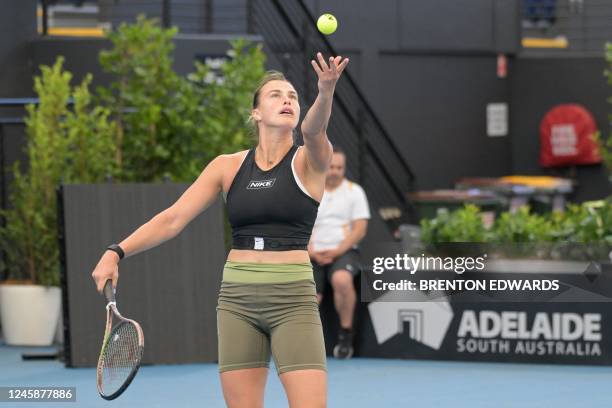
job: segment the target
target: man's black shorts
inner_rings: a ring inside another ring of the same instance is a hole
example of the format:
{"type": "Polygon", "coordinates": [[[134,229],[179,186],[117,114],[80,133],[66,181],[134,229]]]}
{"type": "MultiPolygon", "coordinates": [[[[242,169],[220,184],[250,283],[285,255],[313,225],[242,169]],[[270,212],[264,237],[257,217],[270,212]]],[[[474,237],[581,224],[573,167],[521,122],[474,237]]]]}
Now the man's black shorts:
{"type": "Polygon", "coordinates": [[[331,278],[334,272],[338,270],[346,270],[351,273],[355,277],[360,272],[361,268],[359,253],[359,251],[355,249],[350,249],[331,263],[326,265],[319,265],[313,260],[311,261],[313,266],[314,279],[316,284],[316,289],[317,293],[322,293],[325,287],[326,280],[331,282],[331,278]]]}

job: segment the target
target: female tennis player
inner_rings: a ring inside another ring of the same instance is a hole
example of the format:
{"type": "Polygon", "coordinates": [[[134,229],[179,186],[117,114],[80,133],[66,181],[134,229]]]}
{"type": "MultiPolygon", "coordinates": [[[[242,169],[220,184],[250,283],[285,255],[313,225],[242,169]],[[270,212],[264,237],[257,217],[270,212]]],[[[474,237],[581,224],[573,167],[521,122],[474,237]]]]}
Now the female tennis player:
{"type": "Polygon", "coordinates": [[[249,150],[219,156],[209,163],[198,178],[173,205],[155,216],[119,244],[113,244],[103,255],[92,274],[98,290],[102,291],[105,281],[111,278],[115,287],[118,279],[118,262],[122,257],[133,255],[158,245],[175,236],[195,217],[215,201],[221,191],[225,195],[229,219],[232,226],[232,247],[224,269],[217,309],[219,345],[219,368],[225,401],[229,408],[262,407],[270,356],[274,358],[278,374],[286,392],[290,408],[325,407],[327,398],[327,378],[325,350],[312,270],[307,247],[324,189],[326,172],[332,156],[332,149],[326,131],[331,112],[335,86],[349,60],[338,56],[327,61],[320,52],[311,63],[318,77],[318,95],[302,122],[303,146],[294,145],[293,132],[299,123],[300,107],[296,90],[280,72],[268,73],[255,92],[250,120],[254,123],[258,139],[257,146],[249,150]]]}

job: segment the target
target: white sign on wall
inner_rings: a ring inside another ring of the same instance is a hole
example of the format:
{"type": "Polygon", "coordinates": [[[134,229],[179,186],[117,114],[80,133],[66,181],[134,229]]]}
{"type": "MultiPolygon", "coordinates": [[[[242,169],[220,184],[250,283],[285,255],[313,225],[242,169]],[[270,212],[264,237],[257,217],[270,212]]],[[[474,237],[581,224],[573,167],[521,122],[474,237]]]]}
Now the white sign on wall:
{"type": "Polygon", "coordinates": [[[487,114],[487,135],[491,137],[507,136],[508,132],[508,107],[507,103],[489,103],[486,108],[487,114]]]}

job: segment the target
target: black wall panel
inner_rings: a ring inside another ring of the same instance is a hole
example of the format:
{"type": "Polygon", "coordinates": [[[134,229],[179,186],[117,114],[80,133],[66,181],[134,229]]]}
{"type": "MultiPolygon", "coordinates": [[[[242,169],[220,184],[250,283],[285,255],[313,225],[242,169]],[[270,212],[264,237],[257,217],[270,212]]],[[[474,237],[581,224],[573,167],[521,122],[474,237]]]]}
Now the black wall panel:
{"type": "MultiPolygon", "coordinates": [[[[216,303],[225,256],[222,202],[218,201],[197,217],[175,238],[149,250],[120,261],[117,305],[122,314],[139,322],[145,334],[144,364],[158,364],[208,362],[217,361],[216,303]]],[[[105,314],[105,300],[96,291],[91,274],[106,246],[114,242],[119,242],[158,213],[173,204],[189,185],[169,184],[129,184],[65,185],[62,192],[64,227],[65,268],[63,282],[66,365],[76,367],[95,366],[104,330],[105,314]]]]}

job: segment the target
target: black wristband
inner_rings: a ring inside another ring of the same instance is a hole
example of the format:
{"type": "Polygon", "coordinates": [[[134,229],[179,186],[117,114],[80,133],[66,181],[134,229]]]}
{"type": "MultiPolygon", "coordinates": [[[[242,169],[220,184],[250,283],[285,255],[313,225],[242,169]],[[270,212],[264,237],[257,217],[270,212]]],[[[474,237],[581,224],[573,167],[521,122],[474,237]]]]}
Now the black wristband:
{"type": "Polygon", "coordinates": [[[124,258],[125,254],[122,248],[117,244],[112,244],[107,247],[107,250],[110,250],[116,252],[118,255],[120,260],[124,258]]]}

